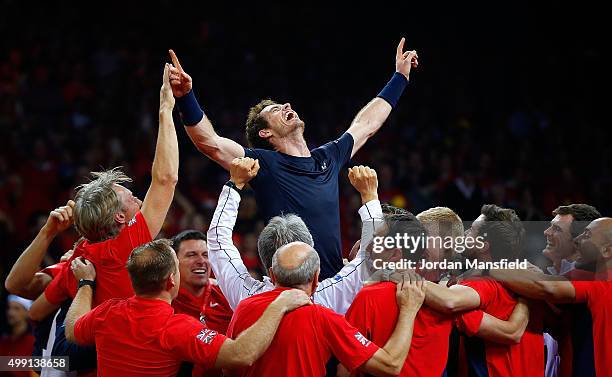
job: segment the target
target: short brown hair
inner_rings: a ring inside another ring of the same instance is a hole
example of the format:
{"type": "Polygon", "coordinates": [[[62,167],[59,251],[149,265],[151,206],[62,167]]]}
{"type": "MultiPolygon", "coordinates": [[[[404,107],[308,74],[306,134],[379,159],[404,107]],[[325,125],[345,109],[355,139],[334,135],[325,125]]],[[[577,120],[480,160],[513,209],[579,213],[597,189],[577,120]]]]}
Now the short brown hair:
{"type": "Polygon", "coordinates": [[[173,256],[174,252],[171,246],[171,242],[166,239],[159,239],[140,246],[133,250],[127,262],[127,268],[134,291],[137,295],[154,294],[162,292],[165,288],[166,281],[171,273],[176,273],[178,267],[176,264],[173,256]]]}
{"type": "Polygon", "coordinates": [[[272,150],[274,149],[273,145],[266,139],[259,137],[259,131],[266,128],[269,128],[269,125],[265,118],[261,115],[261,111],[268,106],[277,104],[278,103],[270,99],[265,99],[249,109],[249,111],[246,123],[245,134],[249,147],[272,150]]]}
{"type": "Polygon", "coordinates": [[[594,220],[602,217],[599,211],[594,207],[587,204],[569,204],[571,205],[557,207],[552,213],[554,215],[571,215],[573,218],[570,228],[572,237],[574,238],[581,234],[589,223],[594,220]]]}
{"type": "Polygon", "coordinates": [[[479,236],[483,236],[490,244],[490,249],[491,255],[494,261],[498,261],[503,258],[511,259],[517,258],[522,254],[522,250],[525,233],[524,227],[514,210],[497,206],[492,204],[482,205],[481,214],[485,216],[485,221],[479,232],[479,236]]]}
{"type": "Polygon", "coordinates": [[[91,242],[99,242],[116,237],[119,233],[120,229],[119,225],[115,221],[114,216],[122,210],[122,205],[117,194],[113,189],[113,185],[132,181],[118,167],[106,171],[98,172],[92,172],[93,179],[89,183],[83,184],[77,187],[77,193],[75,198],[74,215],[74,220],[75,226],[80,235],[84,237],[91,242]]]}

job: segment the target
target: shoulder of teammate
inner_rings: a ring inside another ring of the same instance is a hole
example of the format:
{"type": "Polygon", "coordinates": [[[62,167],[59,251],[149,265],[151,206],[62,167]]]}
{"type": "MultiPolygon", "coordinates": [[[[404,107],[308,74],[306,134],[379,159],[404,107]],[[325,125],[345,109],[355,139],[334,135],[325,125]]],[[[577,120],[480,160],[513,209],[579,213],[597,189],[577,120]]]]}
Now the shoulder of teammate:
{"type": "Polygon", "coordinates": [[[109,244],[108,252],[103,252],[99,257],[103,259],[110,257],[118,260],[122,263],[126,262],[133,249],[152,240],[150,232],[145,217],[139,210],[134,217],[122,228],[117,237],[103,242],[108,242],[109,244]]]}
{"type": "Polygon", "coordinates": [[[477,278],[464,280],[459,283],[461,285],[467,286],[473,289],[477,292],[480,297],[480,308],[484,308],[494,301],[504,296],[502,295],[506,294],[510,295],[510,293],[502,284],[495,280],[487,277],[488,278],[477,278]]]}
{"type": "Polygon", "coordinates": [[[226,336],[208,328],[194,318],[184,314],[175,314],[169,318],[161,335],[160,344],[163,348],[181,358],[198,363],[203,363],[208,368],[213,367],[216,357],[216,355],[226,338],[226,336]]]}
{"type": "Polygon", "coordinates": [[[394,303],[396,302],[395,297],[396,291],[395,284],[390,282],[380,282],[378,283],[370,284],[363,287],[357,294],[354,299],[345,316],[351,324],[355,325],[354,321],[364,320],[364,316],[373,311],[376,304],[388,301],[394,303]],[[387,294],[391,296],[390,299],[386,296],[387,294]]]}

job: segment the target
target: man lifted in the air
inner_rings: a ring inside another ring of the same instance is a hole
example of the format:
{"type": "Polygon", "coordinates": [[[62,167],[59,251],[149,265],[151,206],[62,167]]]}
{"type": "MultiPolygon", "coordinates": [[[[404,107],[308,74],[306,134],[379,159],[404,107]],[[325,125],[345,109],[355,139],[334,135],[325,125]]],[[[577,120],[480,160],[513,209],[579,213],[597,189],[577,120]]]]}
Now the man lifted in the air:
{"type": "Polygon", "coordinates": [[[246,124],[246,135],[250,148],[245,148],[236,142],[218,135],[198,103],[192,88],[192,79],[182,68],[174,52],[170,50],[174,66],[171,70],[171,85],[186,131],[198,150],[228,170],[232,159],[239,157],[248,157],[258,160],[261,167],[258,175],[250,183],[255,192],[259,208],[266,220],[282,213],[295,213],[303,219],[311,231],[316,249],[320,253],[321,265],[320,279],[332,277],[342,268],[339,203],[338,173],[349,160],[382,125],[396,105],[408,81],[411,68],[418,65],[416,51],[403,51],[405,39],[401,38],[396,53],[396,71],[388,83],[378,95],[359,111],[347,131],[337,139],[310,151],[303,136],[305,123],[291,107],[289,103],[282,104],[265,99],[250,109],[246,124]]]}

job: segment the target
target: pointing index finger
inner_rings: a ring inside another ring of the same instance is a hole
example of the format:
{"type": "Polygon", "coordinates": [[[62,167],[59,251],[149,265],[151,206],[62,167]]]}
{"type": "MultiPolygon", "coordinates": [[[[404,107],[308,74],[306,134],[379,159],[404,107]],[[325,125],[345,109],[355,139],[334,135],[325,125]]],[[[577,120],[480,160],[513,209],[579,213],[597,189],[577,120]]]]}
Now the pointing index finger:
{"type": "Polygon", "coordinates": [[[169,53],[174,66],[181,72],[184,72],[175,53],[172,49],[169,49],[169,53]]]}
{"type": "Polygon", "coordinates": [[[403,54],[403,49],[405,41],[405,39],[406,38],[402,37],[397,47],[397,49],[396,58],[399,59],[403,54]]]}

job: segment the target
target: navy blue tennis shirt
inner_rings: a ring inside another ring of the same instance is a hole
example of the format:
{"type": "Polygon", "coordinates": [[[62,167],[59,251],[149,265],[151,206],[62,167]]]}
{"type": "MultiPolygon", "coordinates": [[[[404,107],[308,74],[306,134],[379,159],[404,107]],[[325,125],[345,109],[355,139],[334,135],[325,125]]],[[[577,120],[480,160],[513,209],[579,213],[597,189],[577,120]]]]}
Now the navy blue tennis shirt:
{"type": "Polygon", "coordinates": [[[260,167],[259,174],[249,183],[255,192],[258,209],[263,215],[266,222],[276,215],[293,213],[301,217],[313,235],[314,247],[320,256],[321,266],[320,280],[334,276],[343,266],[342,259],[340,230],[339,187],[338,177],[341,170],[349,161],[354,141],[352,135],[344,133],[340,138],[311,150],[311,157],[297,157],[271,150],[245,148],[245,156],[259,160],[260,167]]]}

